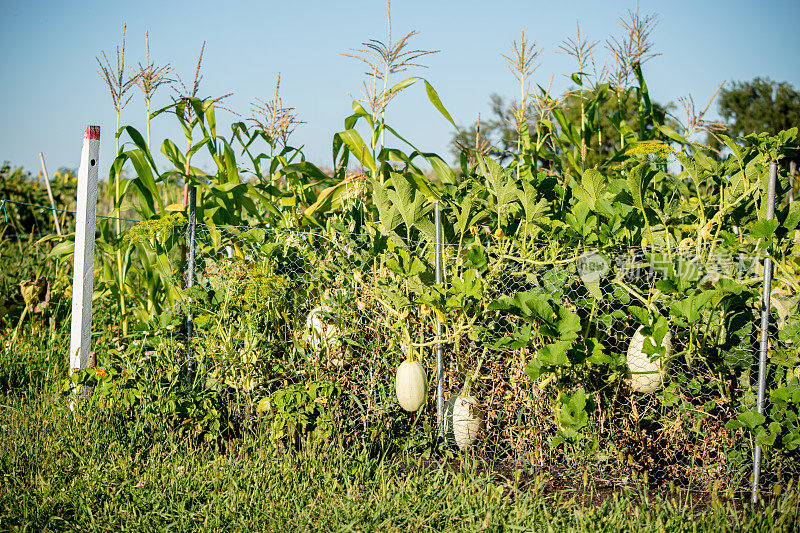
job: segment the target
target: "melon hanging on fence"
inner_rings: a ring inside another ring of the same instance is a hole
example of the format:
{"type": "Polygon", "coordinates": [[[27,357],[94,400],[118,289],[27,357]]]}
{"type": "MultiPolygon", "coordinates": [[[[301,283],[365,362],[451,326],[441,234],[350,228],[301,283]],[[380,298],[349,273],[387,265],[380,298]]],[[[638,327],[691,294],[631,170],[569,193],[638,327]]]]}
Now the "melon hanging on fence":
{"type": "Polygon", "coordinates": [[[415,360],[407,359],[398,367],[396,378],[395,389],[398,401],[403,409],[410,412],[416,412],[424,403],[426,398],[427,384],[427,377],[424,369],[421,363],[415,360]]]}
{"type": "Polygon", "coordinates": [[[460,394],[451,396],[444,405],[444,435],[447,442],[451,445],[456,445],[459,449],[463,450],[473,445],[477,439],[479,433],[483,427],[485,416],[475,396],[460,394]]]}
{"type": "Polygon", "coordinates": [[[309,313],[306,320],[306,327],[307,331],[310,336],[310,345],[314,354],[326,353],[330,358],[328,362],[334,366],[342,366],[344,362],[343,346],[340,337],[341,336],[339,328],[334,324],[330,323],[328,316],[334,311],[331,307],[326,305],[322,305],[312,309],[309,313]]]}
{"type": "MultiPolygon", "coordinates": [[[[649,355],[644,352],[645,337],[642,333],[643,326],[640,326],[632,337],[627,353],[627,361],[630,377],[630,386],[634,391],[642,393],[652,393],[662,387],[664,382],[664,374],[667,369],[667,361],[672,353],[671,333],[667,331],[663,338],[661,346],[664,350],[664,355],[649,355]]],[[[655,338],[649,337],[650,341],[653,345],[657,345],[655,338]]]]}

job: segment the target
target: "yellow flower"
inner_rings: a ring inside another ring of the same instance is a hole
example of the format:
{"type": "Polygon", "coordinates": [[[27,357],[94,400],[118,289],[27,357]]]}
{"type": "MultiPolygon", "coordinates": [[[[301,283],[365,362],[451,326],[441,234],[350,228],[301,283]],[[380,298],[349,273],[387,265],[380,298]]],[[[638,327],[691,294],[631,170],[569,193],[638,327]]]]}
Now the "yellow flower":
{"type": "Polygon", "coordinates": [[[124,240],[130,242],[140,242],[151,239],[160,235],[166,236],[173,230],[173,226],[177,223],[180,218],[179,213],[171,213],[163,217],[143,221],[137,224],[125,235],[124,240]]]}
{"type": "Polygon", "coordinates": [[[641,154],[654,154],[658,156],[665,156],[674,151],[674,148],[660,142],[650,141],[646,141],[630,145],[626,150],[626,154],[630,155],[641,154]]]}

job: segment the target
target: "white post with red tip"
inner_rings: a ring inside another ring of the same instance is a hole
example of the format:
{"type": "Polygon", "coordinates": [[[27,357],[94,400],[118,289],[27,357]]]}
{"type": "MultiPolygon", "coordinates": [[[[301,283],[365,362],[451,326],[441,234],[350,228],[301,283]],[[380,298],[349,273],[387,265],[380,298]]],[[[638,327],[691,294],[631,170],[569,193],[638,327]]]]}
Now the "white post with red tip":
{"type": "Polygon", "coordinates": [[[75,237],[74,244],[74,259],[69,373],[78,370],[88,368],[91,345],[91,329],[94,262],[94,248],[97,196],[100,126],[86,126],[78,175],[75,237]]]}

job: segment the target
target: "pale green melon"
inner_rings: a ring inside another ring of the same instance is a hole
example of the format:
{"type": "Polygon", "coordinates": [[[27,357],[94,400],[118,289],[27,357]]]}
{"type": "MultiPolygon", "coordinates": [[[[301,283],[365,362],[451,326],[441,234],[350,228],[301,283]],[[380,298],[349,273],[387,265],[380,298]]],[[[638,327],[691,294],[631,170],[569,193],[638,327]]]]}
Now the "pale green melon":
{"type": "Polygon", "coordinates": [[[464,450],[474,444],[480,431],[484,428],[485,420],[485,415],[476,398],[472,396],[458,395],[452,395],[445,404],[444,411],[444,436],[449,444],[458,446],[459,449],[464,450]]]}
{"type": "Polygon", "coordinates": [[[343,366],[344,360],[340,357],[334,357],[341,355],[343,346],[340,337],[340,332],[336,325],[326,321],[325,315],[333,312],[332,308],[326,305],[322,305],[312,309],[309,313],[306,320],[306,325],[307,331],[310,337],[310,346],[315,354],[326,352],[331,356],[329,363],[335,366],[343,366]]]}
{"type": "Polygon", "coordinates": [[[405,360],[399,367],[397,371],[395,387],[396,394],[398,401],[403,409],[410,412],[416,411],[424,404],[427,390],[427,379],[425,371],[421,363],[417,361],[405,360]]]}
{"type": "MultiPolygon", "coordinates": [[[[630,385],[633,390],[642,393],[652,393],[663,386],[665,373],[668,365],[668,360],[672,353],[671,333],[667,332],[664,337],[661,346],[665,348],[665,354],[653,360],[643,350],[645,337],[642,333],[643,326],[640,326],[632,337],[627,353],[627,361],[630,377],[630,385]]],[[[651,344],[656,344],[655,339],[650,337],[651,344]]]]}

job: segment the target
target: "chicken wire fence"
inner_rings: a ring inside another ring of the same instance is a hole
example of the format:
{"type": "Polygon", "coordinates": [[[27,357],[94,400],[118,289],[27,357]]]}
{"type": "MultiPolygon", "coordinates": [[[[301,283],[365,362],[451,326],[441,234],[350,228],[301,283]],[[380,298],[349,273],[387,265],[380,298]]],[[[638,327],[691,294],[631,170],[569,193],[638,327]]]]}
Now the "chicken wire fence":
{"type": "MultiPolygon", "coordinates": [[[[347,441],[424,451],[441,443],[498,467],[537,469],[616,483],[643,476],[652,482],[677,484],[708,490],[744,489],[752,479],[754,436],[748,429],[755,410],[761,318],[762,260],[753,250],[725,248],[705,256],[689,245],[666,251],[643,249],[562,250],[550,244],[529,245],[525,250],[512,249],[488,235],[480,244],[442,244],[442,283],[435,284],[436,248],[432,242],[387,239],[376,234],[196,224],[191,288],[183,292],[192,325],[190,365],[195,379],[224,393],[234,414],[262,417],[276,442],[332,437],[347,441]],[[394,386],[398,367],[407,358],[418,358],[427,376],[427,398],[417,412],[406,412],[398,403],[394,386]],[[437,422],[436,346],[442,346],[444,408],[437,422]],[[690,292],[699,283],[711,283],[717,291],[690,292]]],[[[773,288],[769,326],[767,398],[778,389],[798,403],[797,294],[779,283],[773,288]]],[[[767,451],[764,464],[765,480],[799,473],[796,445],[767,451]]],[[[773,419],[770,431],[782,435],[797,419],[792,412],[773,419]]]]}

